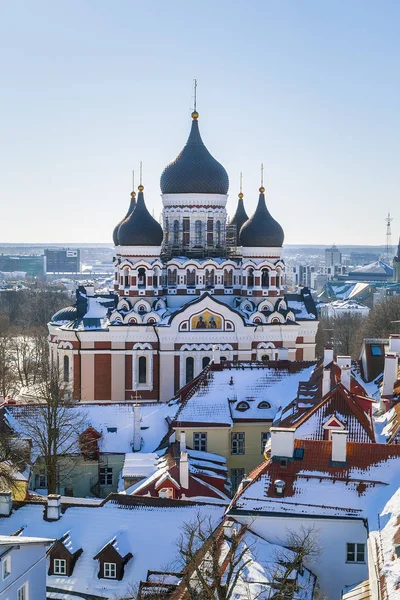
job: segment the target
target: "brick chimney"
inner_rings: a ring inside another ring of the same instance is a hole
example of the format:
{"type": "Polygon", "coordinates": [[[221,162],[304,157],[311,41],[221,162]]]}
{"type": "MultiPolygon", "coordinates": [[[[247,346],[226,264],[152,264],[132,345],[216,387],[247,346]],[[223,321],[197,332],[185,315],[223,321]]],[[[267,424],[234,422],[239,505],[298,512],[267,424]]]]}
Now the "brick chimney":
{"type": "Polygon", "coordinates": [[[134,452],[137,452],[141,450],[141,444],[142,440],[141,435],[141,410],[139,404],[135,404],[134,409],[134,421],[133,442],[132,447],[134,452]]]}
{"type": "Polygon", "coordinates": [[[285,458],[283,457],[291,458],[293,457],[294,449],[294,444],[295,428],[271,427],[270,431],[271,435],[271,458],[275,456],[285,458]]]}
{"type": "Polygon", "coordinates": [[[351,367],[346,365],[342,365],[341,368],[341,382],[345,388],[349,391],[351,390],[351,367]]]}
{"type": "Polygon", "coordinates": [[[47,498],[47,519],[51,521],[55,521],[60,519],[61,515],[61,496],[58,494],[50,494],[47,498]]]}
{"type": "Polygon", "coordinates": [[[341,369],[342,366],[347,366],[351,367],[351,356],[337,356],[337,360],[336,361],[338,365],[341,369]]]}
{"type": "Polygon", "coordinates": [[[388,396],[393,395],[393,390],[394,384],[398,378],[398,355],[394,352],[390,352],[385,355],[384,372],[383,381],[382,396],[388,396]]]}
{"type": "Polygon", "coordinates": [[[185,452],[187,448],[186,447],[186,436],[185,431],[181,431],[179,440],[180,452],[185,452]]]}
{"type": "Polygon", "coordinates": [[[347,457],[347,446],[348,430],[332,430],[331,434],[332,446],[332,462],[346,463],[347,457]]]}
{"type": "Polygon", "coordinates": [[[4,492],[0,492],[0,517],[6,517],[10,516],[12,508],[12,494],[9,490],[4,492]]]}
{"type": "Polygon", "coordinates": [[[322,397],[323,397],[330,391],[331,387],[331,373],[330,369],[325,369],[323,370],[322,389],[322,397]]]}
{"type": "Polygon", "coordinates": [[[180,456],[179,468],[179,472],[180,484],[183,489],[189,489],[189,474],[188,453],[185,451],[181,451],[180,456]]]}
{"type": "Polygon", "coordinates": [[[323,366],[325,367],[333,361],[334,355],[333,348],[331,347],[325,347],[324,350],[323,366]]]}

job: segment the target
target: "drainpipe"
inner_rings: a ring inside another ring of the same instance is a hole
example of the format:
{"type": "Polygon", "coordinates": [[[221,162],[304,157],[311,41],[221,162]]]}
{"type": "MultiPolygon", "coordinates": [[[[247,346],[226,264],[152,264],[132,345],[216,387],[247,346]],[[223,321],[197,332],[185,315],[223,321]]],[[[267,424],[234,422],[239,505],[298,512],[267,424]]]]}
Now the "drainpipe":
{"type": "Polygon", "coordinates": [[[160,383],[161,379],[160,375],[161,371],[160,356],[160,341],[158,332],[156,328],[156,323],[153,327],[155,333],[158,341],[157,349],[158,365],[158,390],[159,390],[158,394],[159,398],[158,398],[157,402],[160,402],[160,390],[161,392],[160,383]]]}

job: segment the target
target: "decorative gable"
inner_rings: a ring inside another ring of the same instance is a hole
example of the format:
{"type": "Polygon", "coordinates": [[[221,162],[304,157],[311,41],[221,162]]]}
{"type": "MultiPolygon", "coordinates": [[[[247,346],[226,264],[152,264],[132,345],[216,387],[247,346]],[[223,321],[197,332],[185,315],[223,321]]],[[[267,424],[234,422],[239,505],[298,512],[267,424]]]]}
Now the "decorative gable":
{"type": "Polygon", "coordinates": [[[124,567],[133,556],[130,550],[124,533],[120,533],[110,540],[97,554],[93,559],[99,561],[98,579],[111,579],[122,580],[124,573],[124,567]]]}

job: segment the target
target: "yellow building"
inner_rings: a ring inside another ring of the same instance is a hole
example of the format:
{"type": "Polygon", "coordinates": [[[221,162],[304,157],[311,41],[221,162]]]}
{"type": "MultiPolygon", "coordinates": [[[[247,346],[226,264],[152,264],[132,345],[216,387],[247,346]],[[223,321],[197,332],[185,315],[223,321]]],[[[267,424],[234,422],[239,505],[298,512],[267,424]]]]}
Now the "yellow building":
{"type": "Polygon", "coordinates": [[[236,489],[242,478],[263,461],[263,450],[269,438],[269,430],[278,411],[296,397],[299,383],[308,379],[316,363],[293,363],[289,366],[283,362],[272,367],[267,363],[255,362],[238,362],[232,363],[212,364],[204,370],[200,376],[180,391],[181,406],[171,425],[178,440],[184,431],[187,446],[195,450],[204,451],[221,455],[226,458],[233,491],[236,489]]]}

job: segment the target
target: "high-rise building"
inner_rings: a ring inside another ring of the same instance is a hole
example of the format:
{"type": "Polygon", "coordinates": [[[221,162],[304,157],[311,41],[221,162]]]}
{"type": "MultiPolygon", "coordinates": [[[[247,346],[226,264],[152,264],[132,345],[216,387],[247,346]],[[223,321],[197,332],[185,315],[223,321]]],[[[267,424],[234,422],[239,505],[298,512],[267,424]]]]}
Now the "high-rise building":
{"type": "Polygon", "coordinates": [[[334,245],[330,248],[325,249],[325,263],[326,267],[329,267],[341,265],[342,260],[342,256],[340,250],[334,245]]]}
{"type": "Polygon", "coordinates": [[[146,206],[142,181],[138,188],[138,196],[133,191],[127,213],[114,229],[115,258],[114,294],[97,296],[91,286],[77,290],[77,304],[55,313],[49,326],[51,354],[59,363],[73,395],[84,400],[167,400],[201,372],[212,358],[217,363],[224,361],[309,361],[315,359],[315,337],[318,325],[316,308],[308,289],[304,288],[298,293],[286,294],[284,282],[285,266],[281,257],[284,231],[268,210],[264,185],[259,188],[257,209],[249,219],[246,213],[242,193],[227,233],[227,204],[229,181],[226,169],[209,153],[200,136],[198,113],[193,111],[190,135],[185,146],[177,158],[164,169],[160,181],[163,209],[163,228],[151,215],[146,206]]]}
{"type": "Polygon", "coordinates": [[[45,269],[46,273],[80,273],[80,250],[78,249],[62,248],[64,249],[56,248],[49,248],[44,250],[45,260],[45,269]]]}

